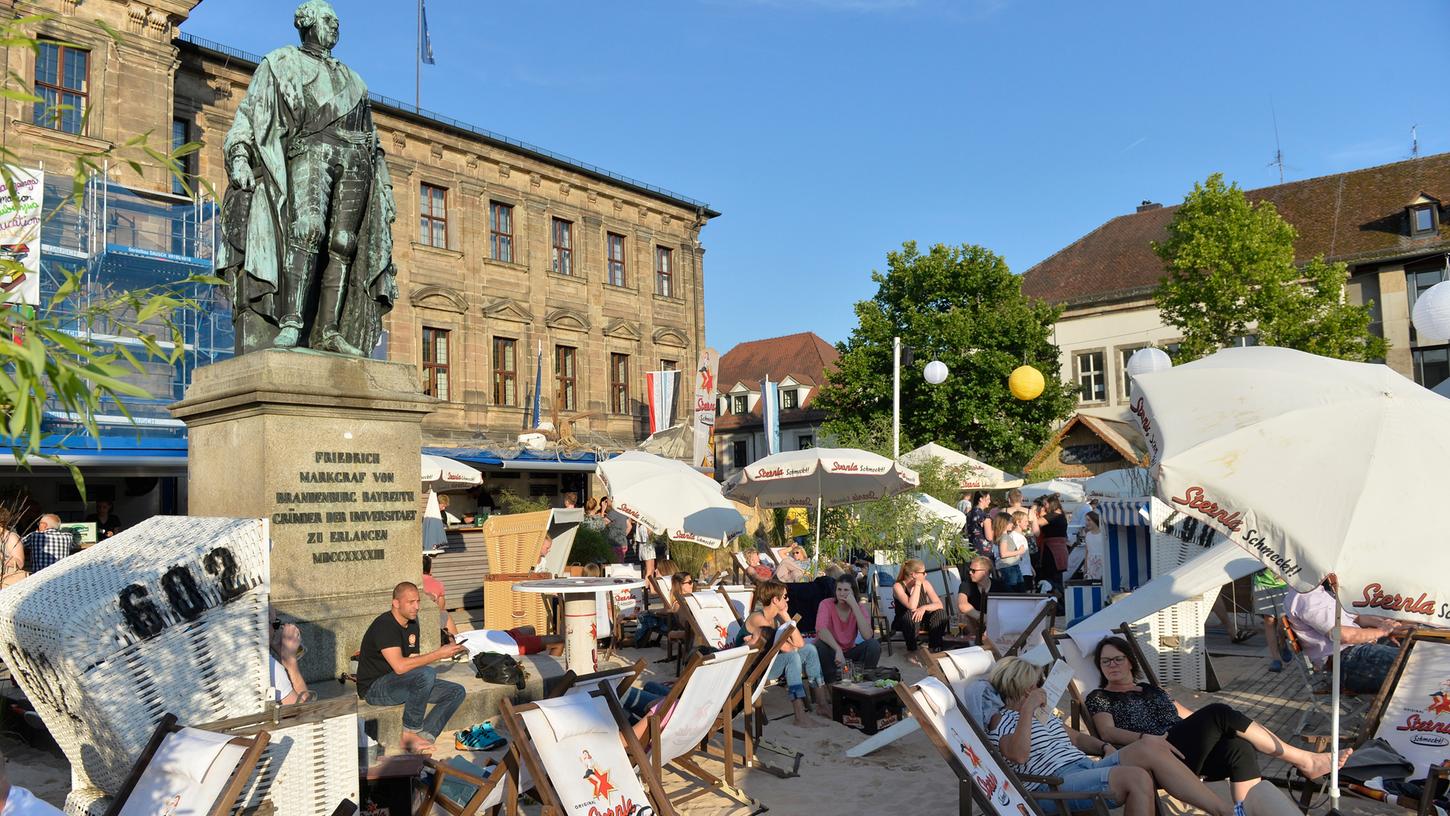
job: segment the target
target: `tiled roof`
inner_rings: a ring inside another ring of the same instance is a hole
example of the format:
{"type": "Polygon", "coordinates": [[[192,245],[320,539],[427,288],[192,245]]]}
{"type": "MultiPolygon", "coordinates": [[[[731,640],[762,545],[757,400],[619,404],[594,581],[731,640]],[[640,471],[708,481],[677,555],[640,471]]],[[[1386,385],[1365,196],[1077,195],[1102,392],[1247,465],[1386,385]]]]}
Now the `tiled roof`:
{"type": "Polygon", "coordinates": [[[792,335],[740,343],[721,357],[719,367],[717,382],[723,394],[740,381],[757,390],[766,376],[777,382],[790,376],[800,383],[813,386],[823,383],[826,368],[835,364],[839,354],[834,347],[812,332],[803,332],[792,335]]]}
{"type": "MultiPolygon", "coordinates": [[[[1250,201],[1268,200],[1297,229],[1296,257],[1301,263],[1321,254],[1329,260],[1353,264],[1425,254],[1450,247],[1450,228],[1442,214],[1439,235],[1410,238],[1405,208],[1422,193],[1440,202],[1442,208],[1450,203],[1450,152],[1401,162],[1247,191],[1250,201]]],[[[1116,217],[1025,272],[1022,290],[1028,295],[1057,303],[1083,303],[1149,293],[1163,275],[1162,265],[1150,243],[1167,239],[1166,229],[1176,211],[1177,205],[1151,209],[1116,217]]]]}

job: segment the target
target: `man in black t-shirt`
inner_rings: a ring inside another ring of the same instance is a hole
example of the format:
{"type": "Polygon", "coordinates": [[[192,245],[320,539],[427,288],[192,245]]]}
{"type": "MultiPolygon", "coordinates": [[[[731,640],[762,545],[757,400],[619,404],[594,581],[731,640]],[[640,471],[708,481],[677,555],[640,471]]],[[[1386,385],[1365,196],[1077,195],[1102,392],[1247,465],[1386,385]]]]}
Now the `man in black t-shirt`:
{"type": "Polygon", "coordinates": [[[465,692],[461,685],[436,678],[436,670],[428,664],[452,657],[464,650],[460,644],[447,644],[427,654],[419,654],[419,589],[412,582],[402,582],[394,587],[390,610],[376,618],[363,636],[358,660],[357,689],[359,697],[374,705],[385,706],[404,705],[401,747],[405,752],[427,754],[433,750],[433,744],[463,700],[465,692]]]}

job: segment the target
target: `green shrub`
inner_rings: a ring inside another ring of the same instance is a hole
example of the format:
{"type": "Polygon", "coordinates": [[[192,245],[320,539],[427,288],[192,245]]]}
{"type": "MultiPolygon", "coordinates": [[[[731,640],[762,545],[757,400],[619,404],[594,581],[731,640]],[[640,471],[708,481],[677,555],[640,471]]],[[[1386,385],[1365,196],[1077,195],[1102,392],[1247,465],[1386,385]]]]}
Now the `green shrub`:
{"type": "Polygon", "coordinates": [[[572,563],[585,564],[596,562],[607,564],[614,562],[614,551],[603,531],[581,524],[576,533],[568,562],[572,563]]]}
{"type": "Polygon", "coordinates": [[[534,512],[551,509],[551,503],[548,497],[525,497],[510,489],[505,489],[498,492],[496,499],[496,506],[501,514],[512,514],[534,512]]]}

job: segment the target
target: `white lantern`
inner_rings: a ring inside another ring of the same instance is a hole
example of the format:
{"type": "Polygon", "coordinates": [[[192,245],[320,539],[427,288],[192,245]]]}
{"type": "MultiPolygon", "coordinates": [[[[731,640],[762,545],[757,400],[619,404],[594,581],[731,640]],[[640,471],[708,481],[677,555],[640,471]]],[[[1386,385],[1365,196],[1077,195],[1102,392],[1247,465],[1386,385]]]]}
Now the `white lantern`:
{"type": "Polygon", "coordinates": [[[1450,340],[1450,280],[1436,284],[1417,298],[1411,318],[1421,340],[1450,340]]]}
{"type": "Polygon", "coordinates": [[[1167,370],[1173,366],[1170,356],[1161,349],[1150,347],[1141,349],[1132,354],[1125,366],[1125,370],[1130,377],[1137,377],[1144,374],[1167,370]]]}
{"type": "Polygon", "coordinates": [[[947,365],[938,360],[933,360],[924,367],[924,379],[929,383],[933,385],[941,384],[947,378],[949,371],[947,365]]]}

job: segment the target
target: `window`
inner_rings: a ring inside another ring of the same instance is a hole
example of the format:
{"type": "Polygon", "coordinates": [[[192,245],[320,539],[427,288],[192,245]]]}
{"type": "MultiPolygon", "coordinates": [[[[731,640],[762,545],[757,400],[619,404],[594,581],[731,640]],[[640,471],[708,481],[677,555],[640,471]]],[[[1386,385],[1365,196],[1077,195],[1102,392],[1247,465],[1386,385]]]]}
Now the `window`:
{"type": "Polygon", "coordinates": [[[1232,338],[1229,343],[1228,347],[1237,348],[1253,347],[1259,344],[1258,338],[1256,334],[1249,334],[1245,335],[1239,335],[1232,338]]]}
{"type": "Polygon", "coordinates": [[[610,358],[610,412],[618,414],[627,414],[629,410],[628,378],[629,374],[629,356],[625,354],[611,353],[610,358]]]}
{"type": "Polygon", "coordinates": [[[449,331],[435,328],[423,327],[423,351],[424,393],[444,401],[449,400],[449,331]]]}
{"type": "Polygon", "coordinates": [[[553,243],[552,268],[555,273],[562,275],[572,275],[572,223],[566,220],[555,218],[552,221],[552,239],[553,243]]]}
{"type": "Polygon", "coordinates": [[[1127,370],[1127,365],[1133,354],[1145,347],[1119,348],[1119,380],[1121,384],[1121,397],[1125,400],[1129,399],[1131,394],[1131,377],[1127,370]]]}
{"type": "Polygon", "coordinates": [[[1436,206],[1432,204],[1414,206],[1410,208],[1411,224],[1411,235],[1420,235],[1433,232],[1437,229],[1437,217],[1436,206]]]}
{"type": "MultiPolygon", "coordinates": [[[[1406,285],[1409,309],[1411,314],[1419,297],[1425,294],[1430,288],[1446,279],[1446,259],[1441,257],[1406,265],[1406,285]]],[[[1410,338],[1413,343],[1419,338],[1412,322],[1410,338]]]]}
{"type": "Polygon", "coordinates": [[[447,248],[447,225],[446,188],[422,182],[420,189],[420,226],[419,237],[420,243],[433,247],[447,248]]]}
{"type": "Polygon", "coordinates": [[[748,463],[747,441],[743,440],[736,440],[731,443],[732,451],[732,464],[736,467],[745,467],[748,463]]]}
{"type": "Polygon", "coordinates": [[[81,134],[88,107],[88,79],[89,51],[49,42],[41,42],[38,46],[36,58],[35,93],[41,99],[34,104],[34,120],[36,124],[75,134],[81,134]]]}
{"type": "Polygon", "coordinates": [[[1433,388],[1450,377],[1450,347],[1442,347],[1412,350],[1414,374],[1416,382],[1427,388],[1433,388]]]}
{"type": "Polygon", "coordinates": [[[813,448],[813,435],[798,435],[798,450],[805,450],[813,448]]]}
{"type": "Polygon", "coordinates": [[[798,392],[794,389],[789,390],[784,390],[780,391],[780,406],[781,410],[797,409],[798,405],[798,392]]]}
{"type": "Polygon", "coordinates": [[[1100,351],[1095,351],[1075,355],[1077,379],[1080,390],[1080,399],[1085,402],[1105,401],[1106,397],[1106,391],[1104,365],[1104,353],[1100,351]]]}
{"type": "Polygon", "coordinates": [[[672,251],[665,247],[657,247],[655,264],[656,280],[655,293],[669,298],[674,296],[672,268],[672,251]]]}
{"type": "Polygon", "coordinates": [[[607,233],[606,241],[607,247],[608,281],[610,285],[622,287],[626,285],[625,239],[623,235],[612,233],[607,233]]]}
{"type": "Polygon", "coordinates": [[[493,353],[494,380],[493,397],[494,404],[502,406],[517,406],[517,370],[516,341],[512,339],[495,337],[493,353]]]}
{"type": "Polygon", "coordinates": [[[577,410],[577,351],[574,347],[556,346],[555,357],[556,383],[556,404],[563,410],[577,410]]]}
{"type": "Polygon", "coordinates": [[[733,395],[731,398],[731,414],[744,414],[748,412],[748,395],[733,395]]]}
{"type": "Polygon", "coordinates": [[[513,263],[513,232],[512,215],[513,209],[511,205],[490,201],[490,257],[494,260],[513,263]]]}
{"type": "MultiPolygon", "coordinates": [[[[193,152],[177,158],[179,175],[173,174],[172,179],[172,193],[179,195],[189,195],[188,187],[193,184],[196,171],[197,153],[193,152]]],[[[174,118],[172,123],[171,146],[173,154],[191,141],[190,136],[190,124],[185,118],[174,118]]]]}

